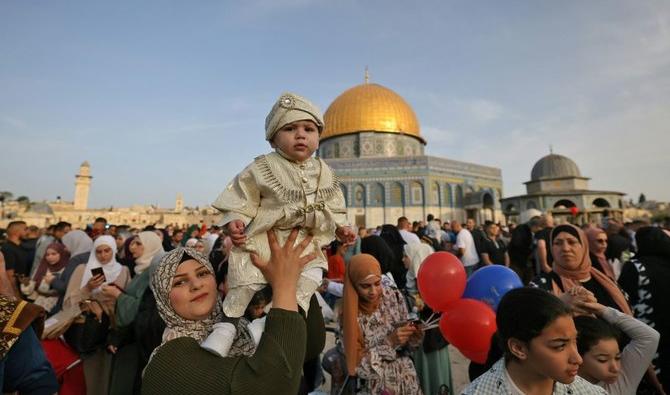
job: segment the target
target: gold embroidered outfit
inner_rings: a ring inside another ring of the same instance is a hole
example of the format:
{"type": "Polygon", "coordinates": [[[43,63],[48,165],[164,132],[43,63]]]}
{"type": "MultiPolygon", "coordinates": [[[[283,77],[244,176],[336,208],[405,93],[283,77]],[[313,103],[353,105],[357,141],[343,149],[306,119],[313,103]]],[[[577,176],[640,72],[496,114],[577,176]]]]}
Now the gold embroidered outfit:
{"type": "Polygon", "coordinates": [[[227,317],[241,317],[254,293],[264,287],[267,282],[262,274],[251,262],[250,252],[256,252],[263,261],[271,257],[266,231],[274,228],[279,242],[283,244],[294,227],[301,227],[296,243],[301,242],[310,232],[314,236],[312,244],[302,254],[316,253],[318,257],[306,265],[297,284],[297,297],[299,306],[308,311],[310,298],[322,281],[323,271],[327,269],[327,259],[320,250],[320,246],[330,243],[334,238],[336,227],[345,225],[346,220],[345,201],[337,179],[328,165],[322,159],[310,158],[300,164],[286,159],[277,152],[258,157],[233,180],[212,205],[224,214],[223,224],[238,219],[244,221],[247,240],[244,246],[233,247],[228,263],[228,281],[229,291],[223,303],[223,310],[227,317]]]}

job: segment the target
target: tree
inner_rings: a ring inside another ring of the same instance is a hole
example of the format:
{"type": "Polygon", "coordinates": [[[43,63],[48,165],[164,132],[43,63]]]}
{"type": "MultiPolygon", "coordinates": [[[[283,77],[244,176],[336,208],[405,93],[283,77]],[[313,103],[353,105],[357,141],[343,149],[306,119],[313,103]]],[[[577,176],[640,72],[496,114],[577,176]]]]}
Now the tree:
{"type": "Polygon", "coordinates": [[[13,195],[14,194],[8,191],[1,191],[0,194],[0,201],[7,201],[12,199],[13,195]]]}
{"type": "Polygon", "coordinates": [[[642,204],[646,202],[646,195],[645,197],[644,193],[641,193],[638,200],[638,204],[642,204]]]}
{"type": "Polygon", "coordinates": [[[20,203],[29,203],[30,201],[30,200],[27,196],[23,196],[23,195],[15,199],[20,203]]]}

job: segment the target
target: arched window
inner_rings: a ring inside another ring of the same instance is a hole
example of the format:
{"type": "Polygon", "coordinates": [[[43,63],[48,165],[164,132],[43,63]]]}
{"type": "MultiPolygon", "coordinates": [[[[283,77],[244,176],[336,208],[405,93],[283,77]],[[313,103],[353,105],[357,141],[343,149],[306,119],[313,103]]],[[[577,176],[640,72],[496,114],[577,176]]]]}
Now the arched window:
{"type": "Polygon", "coordinates": [[[444,189],[444,203],[445,207],[451,207],[453,206],[452,193],[452,188],[450,184],[445,184],[444,189]]]}
{"type": "Polygon", "coordinates": [[[349,200],[347,192],[347,189],[345,185],[344,184],[340,184],[340,187],[344,197],[345,202],[345,206],[348,206],[348,202],[349,200]]]}
{"type": "Polygon", "coordinates": [[[560,200],[554,204],[554,208],[561,209],[576,207],[576,204],[572,201],[568,199],[563,199],[561,200],[560,200]]]}
{"type": "Polygon", "coordinates": [[[366,203],[366,199],[365,188],[362,184],[356,184],[353,189],[353,194],[352,199],[353,203],[352,206],[355,207],[365,207],[366,203]]]}
{"type": "Polygon", "coordinates": [[[369,186],[370,202],[371,206],[383,207],[385,202],[384,189],[383,185],[379,183],[374,183],[369,186]]]}
{"type": "Polygon", "coordinates": [[[411,204],[414,205],[422,205],[424,200],[423,197],[423,185],[420,183],[415,181],[410,184],[410,188],[411,204]]]}
{"type": "Polygon", "coordinates": [[[432,182],[431,185],[431,204],[436,206],[440,206],[440,197],[439,184],[436,182],[432,182]]]}
{"type": "Polygon", "coordinates": [[[455,202],[454,207],[461,208],[463,207],[463,198],[464,194],[463,192],[463,188],[460,184],[455,186],[455,194],[454,198],[455,202]]]}
{"type": "Polygon", "coordinates": [[[492,194],[489,192],[485,192],[482,199],[482,204],[483,208],[487,208],[492,209],[494,208],[494,200],[492,194]]]}
{"type": "Polygon", "coordinates": [[[596,198],[592,203],[593,206],[599,208],[609,208],[610,206],[609,202],[606,199],[602,198],[596,198]]]}
{"type": "Polygon", "coordinates": [[[390,187],[390,205],[396,207],[404,207],[404,189],[402,184],[398,182],[393,182],[390,187]]]}

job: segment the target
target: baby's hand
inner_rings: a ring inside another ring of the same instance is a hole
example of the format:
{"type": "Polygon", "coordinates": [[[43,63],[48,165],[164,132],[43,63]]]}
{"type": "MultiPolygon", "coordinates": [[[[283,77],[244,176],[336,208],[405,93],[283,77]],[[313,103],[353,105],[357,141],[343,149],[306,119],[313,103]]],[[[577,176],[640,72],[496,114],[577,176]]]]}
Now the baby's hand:
{"type": "Polygon", "coordinates": [[[343,227],[338,227],[336,230],[336,238],[340,241],[345,245],[349,246],[354,244],[356,239],[356,234],[350,226],[345,226],[343,227]]]}
{"type": "Polygon", "coordinates": [[[234,246],[238,247],[243,245],[246,241],[246,236],[244,232],[245,228],[244,222],[241,220],[233,220],[226,225],[230,238],[234,246]]]}

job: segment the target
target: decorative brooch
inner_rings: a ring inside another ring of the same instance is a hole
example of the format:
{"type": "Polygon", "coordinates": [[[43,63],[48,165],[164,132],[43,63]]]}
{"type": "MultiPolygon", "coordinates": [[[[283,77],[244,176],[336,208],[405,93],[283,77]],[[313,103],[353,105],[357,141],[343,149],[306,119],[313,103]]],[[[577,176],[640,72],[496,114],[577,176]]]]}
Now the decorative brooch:
{"type": "Polygon", "coordinates": [[[280,106],[287,109],[291,109],[295,107],[295,98],[289,95],[285,95],[280,98],[279,101],[280,106]]]}

